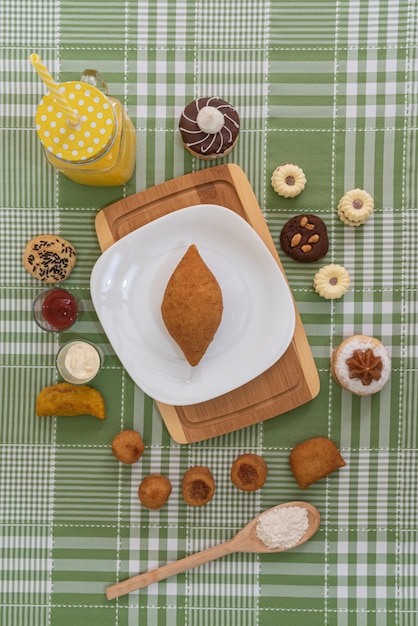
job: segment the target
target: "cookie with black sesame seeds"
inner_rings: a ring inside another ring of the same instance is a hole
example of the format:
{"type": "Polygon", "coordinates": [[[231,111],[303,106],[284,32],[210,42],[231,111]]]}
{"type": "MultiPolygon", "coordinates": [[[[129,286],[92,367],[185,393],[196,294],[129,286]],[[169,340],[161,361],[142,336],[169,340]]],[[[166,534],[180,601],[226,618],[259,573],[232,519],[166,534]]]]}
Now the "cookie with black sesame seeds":
{"type": "Polygon", "coordinates": [[[27,243],[22,258],[24,267],[33,277],[42,282],[49,284],[56,284],[61,282],[68,278],[75,265],[77,257],[76,249],[70,242],[59,236],[50,234],[36,236],[27,243]]]}

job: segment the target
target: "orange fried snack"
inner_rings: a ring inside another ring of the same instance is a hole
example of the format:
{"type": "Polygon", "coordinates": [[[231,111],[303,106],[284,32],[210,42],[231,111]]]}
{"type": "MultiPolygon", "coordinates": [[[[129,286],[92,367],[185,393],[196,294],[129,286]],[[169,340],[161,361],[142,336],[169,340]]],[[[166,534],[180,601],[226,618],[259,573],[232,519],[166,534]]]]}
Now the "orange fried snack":
{"type": "Polygon", "coordinates": [[[161,307],[162,316],[168,332],[181,349],[190,365],[196,366],[205,354],[209,345],[212,341],[221,322],[223,310],[223,301],[221,289],[216,279],[199,254],[197,247],[193,244],[188,249],[171,276],[167,284],[161,307]]]}
{"type": "Polygon", "coordinates": [[[120,432],[113,438],[111,446],[113,455],[121,462],[127,464],[133,464],[144,454],[145,446],[142,437],[137,431],[128,429],[120,432]]]}
{"type": "Polygon", "coordinates": [[[185,473],[182,483],[182,494],[186,503],[192,506],[201,506],[206,504],[213,498],[215,491],[215,483],[212,473],[207,467],[201,466],[194,466],[185,473]]]}
{"type": "Polygon", "coordinates": [[[338,469],[346,465],[346,464],[334,442],[326,437],[316,437],[305,441],[294,447],[290,454],[289,460],[291,469],[298,484],[301,489],[305,489],[312,484],[327,476],[338,469]]]}
{"type": "Polygon", "coordinates": [[[99,391],[87,385],[73,385],[67,382],[63,382],[45,388],[39,392],[36,402],[36,414],[39,416],[66,416],[91,415],[102,420],[106,418],[105,403],[103,398],[99,391]]]}
{"type": "Polygon", "coordinates": [[[150,474],[143,479],[138,489],[138,496],[143,506],[152,510],[158,510],[167,502],[172,490],[172,486],[170,480],[162,474],[150,474]]]}
{"type": "Polygon", "coordinates": [[[266,480],[268,472],[268,468],[264,459],[260,456],[255,454],[247,453],[248,454],[243,454],[236,458],[231,467],[230,477],[233,484],[241,490],[249,492],[258,490],[263,486],[266,480]]]}

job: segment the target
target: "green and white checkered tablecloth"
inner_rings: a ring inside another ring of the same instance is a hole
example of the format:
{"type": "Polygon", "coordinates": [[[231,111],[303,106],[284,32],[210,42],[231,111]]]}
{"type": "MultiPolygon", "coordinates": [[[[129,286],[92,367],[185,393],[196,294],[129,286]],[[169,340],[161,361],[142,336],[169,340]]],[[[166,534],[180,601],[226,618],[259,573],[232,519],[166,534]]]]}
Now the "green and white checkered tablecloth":
{"type": "Polygon", "coordinates": [[[1,135],[0,234],[1,337],[0,364],[0,622],[1,626],[131,626],[135,625],[240,626],[306,625],[313,626],[414,626],[418,619],[418,343],[417,334],[418,230],[417,139],[418,125],[418,3],[412,0],[75,0],[1,0],[1,135]],[[135,386],[115,356],[98,321],[90,299],[89,276],[100,251],[93,224],[97,211],[115,200],[209,164],[192,158],[181,143],[176,125],[182,109],[192,98],[217,94],[236,105],[242,120],[240,141],[227,161],[239,164],[249,178],[277,245],[281,225],[295,213],[307,211],[320,215],[328,225],[331,247],[325,260],[302,266],[279,252],[305,327],[322,384],[319,395],[311,402],[287,414],[231,434],[195,444],[180,445],[172,441],[153,402],[135,386]],[[36,51],[59,81],[76,79],[88,66],[104,73],[112,93],[125,104],[137,130],[137,168],[132,180],[123,188],[92,188],[80,186],[57,174],[45,161],[34,127],[35,109],[45,89],[27,60],[36,51]],[[103,591],[107,585],[227,539],[256,514],[275,503],[304,498],[318,507],[322,516],[321,528],[311,541],[295,551],[276,555],[232,555],[109,603],[103,591]],[[75,326],[61,337],[38,330],[31,317],[31,302],[41,287],[23,268],[21,257],[26,242],[35,235],[50,232],[60,234],[75,244],[80,259],[66,284],[81,298],[85,311],[75,326]],[[82,336],[102,344],[106,354],[105,366],[95,385],[105,396],[108,418],[102,422],[89,417],[36,418],[34,401],[40,388],[58,381],[53,361],[59,341],[82,336]],[[354,332],[381,337],[392,356],[392,379],[380,394],[363,399],[349,394],[333,383],[328,362],[332,348],[354,332]],[[300,441],[317,434],[332,437],[348,465],[302,493],[288,468],[289,451],[300,441]],[[264,455],[270,472],[263,490],[250,494],[238,491],[229,480],[229,466],[239,453],[252,451],[264,455]],[[189,508],[181,498],[180,483],[185,470],[196,463],[211,467],[218,485],[214,500],[204,508],[189,508]],[[335,211],[340,196],[353,187],[366,188],[376,201],[373,218],[357,230],[343,225],[335,211]],[[351,287],[342,300],[326,301],[313,292],[312,279],[319,266],[335,261],[350,271],[351,287]],[[151,471],[169,475],[174,487],[168,504],[157,513],[141,508],[135,492],[142,477],[151,471]],[[302,166],[309,181],[304,193],[294,199],[281,199],[270,187],[271,172],[284,160],[302,166]],[[134,428],[143,434],[147,452],[135,466],[122,466],[110,453],[111,438],[123,428],[134,428]]]}

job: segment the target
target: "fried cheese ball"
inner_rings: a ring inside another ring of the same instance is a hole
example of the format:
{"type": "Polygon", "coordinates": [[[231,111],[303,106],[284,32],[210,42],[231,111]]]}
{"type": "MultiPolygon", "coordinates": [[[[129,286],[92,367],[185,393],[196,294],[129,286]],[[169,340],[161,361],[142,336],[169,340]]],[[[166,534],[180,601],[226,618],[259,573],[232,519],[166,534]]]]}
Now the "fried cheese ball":
{"type": "Polygon", "coordinates": [[[215,482],[212,473],[207,467],[201,466],[194,466],[185,473],[182,483],[182,495],[187,504],[194,506],[201,506],[206,504],[213,498],[215,491],[215,482]]]}
{"type": "Polygon", "coordinates": [[[268,468],[266,462],[261,456],[250,453],[239,455],[232,465],[230,475],[231,480],[236,487],[243,491],[249,492],[258,490],[263,486],[267,478],[268,468]]]}
{"type": "Polygon", "coordinates": [[[166,477],[164,475],[155,473],[147,476],[143,479],[138,489],[138,497],[143,506],[152,510],[158,510],[167,502],[172,490],[172,486],[170,480],[166,477]]]}
{"type": "Polygon", "coordinates": [[[121,462],[127,464],[132,464],[139,460],[139,458],[144,454],[145,446],[141,436],[137,431],[131,430],[123,430],[113,438],[111,446],[113,455],[121,462]]]}

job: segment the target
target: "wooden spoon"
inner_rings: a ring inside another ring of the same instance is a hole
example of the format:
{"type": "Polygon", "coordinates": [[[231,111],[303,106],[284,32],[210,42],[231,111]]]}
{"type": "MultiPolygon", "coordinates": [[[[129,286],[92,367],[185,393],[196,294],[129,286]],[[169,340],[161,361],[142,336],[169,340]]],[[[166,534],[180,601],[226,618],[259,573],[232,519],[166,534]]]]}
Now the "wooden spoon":
{"type": "Polygon", "coordinates": [[[227,541],[145,573],[140,574],[121,582],[108,587],[106,591],[107,598],[111,600],[169,577],[183,572],[219,558],[228,554],[239,552],[256,553],[264,553],[283,552],[290,548],[269,548],[257,537],[256,532],[257,523],[260,517],[266,513],[279,508],[295,506],[306,508],[308,515],[308,527],[306,531],[296,544],[292,548],[299,546],[311,538],[319,528],[320,520],[319,511],[311,504],[300,501],[294,501],[275,506],[258,515],[233,537],[227,541]]]}

